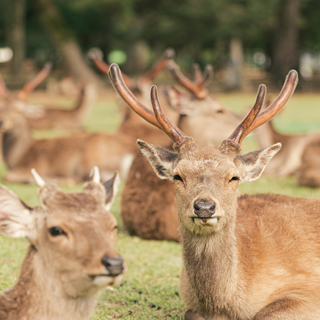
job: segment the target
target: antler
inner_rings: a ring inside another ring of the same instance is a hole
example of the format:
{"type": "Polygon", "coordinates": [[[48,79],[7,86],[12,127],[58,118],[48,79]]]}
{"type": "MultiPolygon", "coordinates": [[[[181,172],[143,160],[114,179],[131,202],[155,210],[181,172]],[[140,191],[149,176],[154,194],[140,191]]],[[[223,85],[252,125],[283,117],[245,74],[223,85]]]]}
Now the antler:
{"type": "Polygon", "coordinates": [[[181,132],[164,114],[161,108],[157,95],[157,90],[154,85],[151,89],[151,98],[154,114],[139,101],[126,86],[124,80],[122,79],[121,72],[117,64],[111,64],[109,72],[109,77],[114,87],[119,94],[122,98],[130,107],[130,108],[148,122],[155,126],[161,130],[169,136],[172,141],[176,143],[180,142],[185,139],[189,138],[181,132]]]}
{"type": "Polygon", "coordinates": [[[175,55],[175,53],[174,49],[170,48],[169,48],[167,49],[166,49],[162,57],[151,70],[141,77],[141,80],[151,81],[152,79],[166,67],[169,60],[174,59],[175,55]]]}
{"type": "Polygon", "coordinates": [[[25,99],[29,93],[35,89],[48,75],[52,67],[52,63],[48,62],[34,79],[32,79],[26,83],[21,91],[19,91],[17,95],[18,99],[22,100],[26,100],[25,99]]]}
{"type": "Polygon", "coordinates": [[[199,99],[204,99],[208,94],[208,90],[204,87],[211,81],[213,73],[213,67],[208,65],[205,70],[205,76],[203,77],[200,73],[199,66],[194,66],[195,83],[193,82],[186,77],[182,74],[179,67],[173,61],[169,61],[167,65],[170,73],[174,80],[179,84],[185,88],[199,99]]]}
{"type": "MultiPolygon", "coordinates": [[[[110,69],[110,65],[109,65],[102,60],[101,56],[94,52],[93,51],[90,55],[90,57],[94,63],[97,68],[102,72],[107,75],[108,75],[109,69],[110,69]]],[[[134,81],[129,77],[123,74],[122,76],[125,83],[128,87],[133,87],[134,83],[134,81]]]]}
{"type": "Polygon", "coordinates": [[[266,85],[260,85],[257,96],[256,101],[253,107],[247,116],[242,122],[235,130],[225,142],[232,142],[240,147],[242,140],[251,132],[256,128],[260,126],[268,121],[274,117],[283,107],[288,101],[292,95],[297,85],[298,81],[298,74],[295,70],[291,70],[288,74],[282,89],[279,95],[273,103],[263,112],[259,116],[259,113],[263,105],[266,92],[266,85]]]}

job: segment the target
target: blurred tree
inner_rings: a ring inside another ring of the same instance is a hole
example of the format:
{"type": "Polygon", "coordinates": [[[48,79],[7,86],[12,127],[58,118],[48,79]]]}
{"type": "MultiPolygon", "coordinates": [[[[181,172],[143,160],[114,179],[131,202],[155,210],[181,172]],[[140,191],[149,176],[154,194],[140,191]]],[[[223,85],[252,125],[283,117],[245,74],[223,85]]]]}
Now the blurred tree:
{"type": "Polygon", "coordinates": [[[90,81],[95,83],[98,85],[102,85],[101,81],[91,68],[87,65],[83,56],[80,48],[77,43],[72,31],[68,27],[58,9],[54,1],[55,0],[34,0],[33,2],[37,8],[40,19],[44,27],[61,53],[69,70],[74,77],[82,81],[90,81]]]}
{"type": "Polygon", "coordinates": [[[278,18],[278,24],[275,33],[275,41],[272,58],[272,72],[281,82],[283,79],[290,69],[299,69],[299,24],[300,4],[300,0],[281,0],[279,5],[278,18]]]}
{"type": "Polygon", "coordinates": [[[10,63],[11,74],[16,78],[21,74],[21,69],[22,63],[25,57],[25,0],[4,0],[4,8],[5,16],[4,14],[5,33],[6,43],[13,51],[13,57],[10,63]]]}

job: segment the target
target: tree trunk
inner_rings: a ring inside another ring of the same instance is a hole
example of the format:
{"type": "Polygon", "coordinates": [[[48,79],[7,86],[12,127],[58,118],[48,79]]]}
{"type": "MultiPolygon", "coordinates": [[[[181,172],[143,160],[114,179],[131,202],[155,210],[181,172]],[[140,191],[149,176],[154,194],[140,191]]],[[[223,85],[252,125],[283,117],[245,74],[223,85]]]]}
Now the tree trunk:
{"type": "Polygon", "coordinates": [[[25,0],[5,0],[4,3],[5,32],[6,42],[9,47],[13,50],[13,57],[11,61],[11,71],[12,75],[16,78],[21,74],[22,63],[25,57],[25,0]]]}
{"type": "Polygon", "coordinates": [[[67,67],[72,75],[77,79],[81,81],[90,81],[101,87],[103,83],[99,77],[87,64],[83,56],[80,48],[76,41],[74,36],[66,24],[63,18],[53,0],[33,0],[38,10],[40,19],[45,29],[62,55],[67,67]]]}
{"type": "Polygon", "coordinates": [[[278,28],[276,32],[275,39],[273,54],[272,66],[271,70],[274,75],[278,80],[282,82],[286,74],[293,68],[297,69],[299,66],[299,57],[298,26],[298,22],[300,11],[300,0],[281,0],[279,11],[278,20],[278,28]]]}

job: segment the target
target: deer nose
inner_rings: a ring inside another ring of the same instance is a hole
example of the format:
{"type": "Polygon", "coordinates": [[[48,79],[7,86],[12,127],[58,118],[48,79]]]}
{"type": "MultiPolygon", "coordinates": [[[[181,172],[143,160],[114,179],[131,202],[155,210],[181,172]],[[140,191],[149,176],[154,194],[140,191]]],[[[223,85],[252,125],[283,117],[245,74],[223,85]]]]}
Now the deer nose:
{"type": "Polygon", "coordinates": [[[194,213],[200,218],[208,218],[212,217],[215,213],[216,204],[213,202],[209,202],[201,200],[200,201],[196,201],[194,204],[194,213]]]}
{"type": "Polygon", "coordinates": [[[106,268],[109,272],[109,275],[114,277],[117,276],[122,273],[124,269],[123,264],[124,261],[122,257],[121,256],[115,257],[109,257],[108,255],[104,255],[101,261],[102,263],[106,268]]]}

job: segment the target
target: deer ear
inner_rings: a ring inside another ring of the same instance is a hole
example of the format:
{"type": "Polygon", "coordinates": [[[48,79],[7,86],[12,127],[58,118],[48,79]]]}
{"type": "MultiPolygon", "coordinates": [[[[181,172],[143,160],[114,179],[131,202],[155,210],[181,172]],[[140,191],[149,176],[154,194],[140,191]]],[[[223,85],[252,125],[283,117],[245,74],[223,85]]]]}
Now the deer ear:
{"type": "Polygon", "coordinates": [[[103,185],[106,191],[106,195],[105,208],[109,211],[113,203],[118,190],[118,185],[119,187],[120,181],[119,174],[116,172],[113,177],[109,180],[103,183],[103,185]]]}
{"type": "Polygon", "coordinates": [[[5,187],[0,185],[0,233],[8,236],[15,237],[27,237],[30,233],[32,226],[33,221],[33,217],[31,211],[32,209],[27,207],[18,197],[17,195],[5,187]]]}
{"type": "Polygon", "coordinates": [[[160,179],[168,179],[172,180],[172,169],[174,164],[176,160],[180,159],[180,156],[177,154],[169,151],[163,148],[152,145],[145,142],[141,140],[137,140],[137,143],[142,153],[147,159],[155,172],[160,179]]]}
{"type": "Polygon", "coordinates": [[[238,157],[235,159],[235,163],[244,168],[243,172],[245,172],[241,178],[241,182],[254,181],[258,179],[261,175],[264,169],[269,162],[273,157],[281,148],[281,143],[277,143],[268,148],[255,151],[249,153],[238,157]]]}

